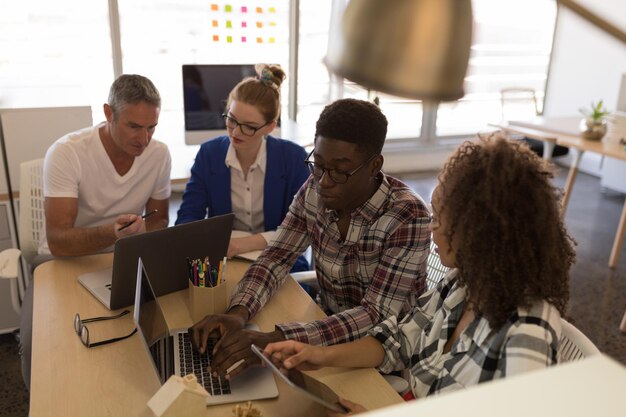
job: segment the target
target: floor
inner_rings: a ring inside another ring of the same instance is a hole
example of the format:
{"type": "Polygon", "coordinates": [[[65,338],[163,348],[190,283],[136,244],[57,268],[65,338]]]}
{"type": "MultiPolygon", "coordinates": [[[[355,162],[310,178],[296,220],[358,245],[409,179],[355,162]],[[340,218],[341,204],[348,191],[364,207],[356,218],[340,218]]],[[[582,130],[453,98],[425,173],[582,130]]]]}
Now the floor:
{"type": "MultiPolygon", "coordinates": [[[[568,319],[572,322],[596,344],[600,350],[626,365],[626,335],[619,331],[620,321],[626,309],[626,247],[622,250],[619,265],[613,270],[608,268],[607,263],[615,232],[624,202],[624,196],[601,189],[599,179],[585,174],[579,173],[566,215],[566,223],[570,232],[577,241],[577,262],[571,272],[571,292],[568,319]]],[[[24,387],[21,376],[19,358],[17,354],[17,344],[12,334],[0,335],[0,416],[22,417],[28,415],[28,394],[24,387]]],[[[399,176],[428,201],[436,181],[436,172],[410,174],[399,176]]],[[[175,195],[169,217],[173,222],[180,199],[180,195],[175,195]]],[[[564,168],[558,172],[555,182],[560,186],[564,185],[567,173],[564,168]]]]}

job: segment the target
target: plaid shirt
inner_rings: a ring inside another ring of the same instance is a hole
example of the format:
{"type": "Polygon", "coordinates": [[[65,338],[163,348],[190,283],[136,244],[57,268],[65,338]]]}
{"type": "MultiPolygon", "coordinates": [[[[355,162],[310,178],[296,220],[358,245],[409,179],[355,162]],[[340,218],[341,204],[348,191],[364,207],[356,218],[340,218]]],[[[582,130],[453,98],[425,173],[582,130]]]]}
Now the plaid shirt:
{"type": "Polygon", "coordinates": [[[458,270],[452,269],[437,287],[421,296],[416,307],[398,324],[394,316],[370,330],[369,334],[382,343],[385,350],[385,358],[379,369],[386,373],[396,370],[408,369],[410,385],[416,398],[438,393],[457,390],[483,382],[557,364],[557,350],[561,332],[560,315],[557,309],[546,301],[535,302],[529,309],[519,308],[500,329],[491,329],[486,318],[477,316],[463,332],[448,353],[443,353],[444,346],[452,335],[463,313],[466,300],[464,288],[457,284],[458,270]]]}
{"type": "Polygon", "coordinates": [[[346,238],[342,240],[337,224],[338,217],[335,211],[324,209],[318,201],[314,180],[310,177],[297,194],[284,221],[277,231],[277,235],[243,277],[231,300],[231,306],[243,305],[253,317],[286,279],[289,270],[298,255],[310,245],[313,251],[318,282],[321,289],[321,304],[330,317],[308,323],[290,323],[278,325],[287,339],[293,339],[312,344],[327,345],[346,342],[360,338],[375,324],[390,316],[400,316],[409,311],[425,288],[426,264],[431,234],[428,229],[429,213],[425,204],[410,188],[398,180],[380,173],[381,185],[369,200],[351,213],[351,218],[346,238]]]}

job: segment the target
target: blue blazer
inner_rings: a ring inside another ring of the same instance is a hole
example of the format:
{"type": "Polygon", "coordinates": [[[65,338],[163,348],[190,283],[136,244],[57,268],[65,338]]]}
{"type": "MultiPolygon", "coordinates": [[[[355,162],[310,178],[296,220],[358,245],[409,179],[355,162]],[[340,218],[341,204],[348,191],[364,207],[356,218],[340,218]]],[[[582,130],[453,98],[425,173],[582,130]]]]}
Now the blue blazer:
{"type": "MultiPolygon", "coordinates": [[[[229,139],[226,135],[208,141],[201,145],[191,170],[191,177],[187,184],[177,216],[176,225],[202,219],[212,216],[232,213],[231,194],[231,181],[230,170],[225,163],[226,154],[229,146],[229,139]]],[[[263,206],[265,231],[275,230],[282,222],[296,193],[309,176],[309,170],[303,162],[308,156],[304,148],[290,141],[267,136],[267,160],[264,187],[264,197],[263,206]]],[[[291,271],[295,271],[297,266],[306,261],[302,256],[291,271]]],[[[308,262],[305,269],[298,266],[297,270],[308,270],[308,262]]]]}

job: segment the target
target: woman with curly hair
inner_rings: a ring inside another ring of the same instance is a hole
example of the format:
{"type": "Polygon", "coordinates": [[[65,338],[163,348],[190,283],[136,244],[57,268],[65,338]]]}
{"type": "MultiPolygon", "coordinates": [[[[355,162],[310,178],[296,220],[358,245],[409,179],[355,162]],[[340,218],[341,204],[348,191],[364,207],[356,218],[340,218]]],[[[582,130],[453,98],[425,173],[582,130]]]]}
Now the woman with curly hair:
{"type": "MultiPolygon", "coordinates": [[[[391,316],[368,332],[368,336],[354,342],[327,347],[311,346],[292,341],[269,344],[264,352],[284,368],[313,369],[323,366],[359,367],[376,367],[383,373],[408,370],[411,393],[418,398],[437,393],[453,391],[476,384],[555,364],[561,331],[560,318],[566,311],[569,270],[575,259],[572,240],[568,235],[559,214],[559,192],[551,183],[552,174],[540,159],[524,145],[507,140],[498,133],[462,144],[444,167],[432,198],[433,213],[430,227],[443,264],[452,268],[435,288],[421,296],[416,307],[400,322],[391,316]]],[[[341,399],[344,406],[354,412],[363,411],[363,407],[341,399]]]]}

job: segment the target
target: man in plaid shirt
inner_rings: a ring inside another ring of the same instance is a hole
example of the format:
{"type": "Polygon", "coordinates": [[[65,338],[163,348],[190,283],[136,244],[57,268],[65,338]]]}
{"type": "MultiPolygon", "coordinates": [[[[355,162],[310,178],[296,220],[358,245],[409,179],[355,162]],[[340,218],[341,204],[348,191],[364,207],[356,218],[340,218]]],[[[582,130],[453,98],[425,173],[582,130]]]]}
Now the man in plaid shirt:
{"type": "Polygon", "coordinates": [[[365,101],[344,98],[325,107],[316,125],[315,147],[306,162],[312,174],[297,194],[274,239],[245,274],[234,293],[227,314],[206,317],[190,329],[195,346],[204,353],[208,335],[214,331],[220,333],[220,342],[211,369],[222,376],[228,369],[230,378],[257,361],[250,349],[252,343],[262,347],[271,342],[290,339],[312,344],[329,345],[355,340],[365,335],[373,326],[391,316],[402,316],[409,311],[425,288],[426,262],[430,241],[429,212],[425,203],[407,185],[381,172],[383,161],[381,153],[387,130],[387,120],[377,106],[365,101]],[[296,259],[309,245],[312,247],[322,306],[328,314],[326,318],[308,323],[286,323],[277,325],[274,332],[265,333],[244,329],[245,324],[260,310],[282,284],[296,259]]]}

